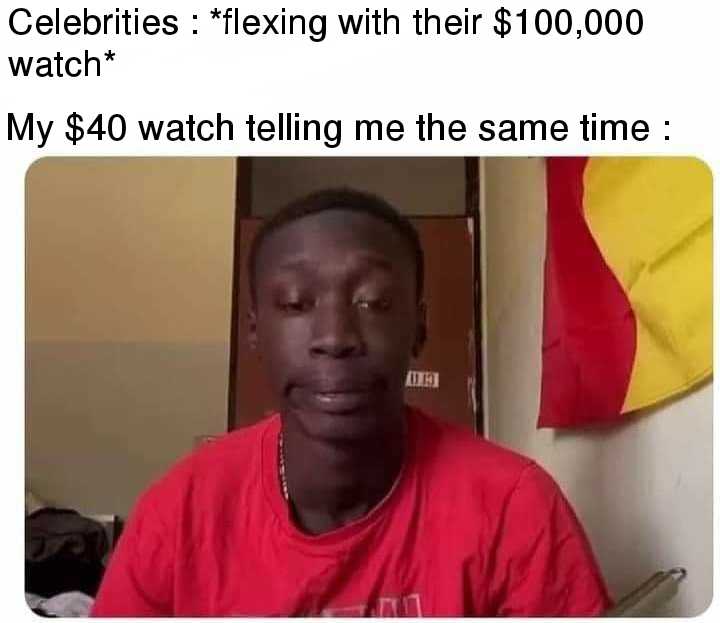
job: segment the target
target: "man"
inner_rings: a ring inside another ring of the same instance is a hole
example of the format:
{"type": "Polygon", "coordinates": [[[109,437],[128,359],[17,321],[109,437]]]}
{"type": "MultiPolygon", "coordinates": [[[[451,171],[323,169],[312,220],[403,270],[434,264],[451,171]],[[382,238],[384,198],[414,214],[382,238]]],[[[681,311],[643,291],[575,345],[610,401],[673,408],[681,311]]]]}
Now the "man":
{"type": "Polygon", "coordinates": [[[280,412],[247,429],[235,431],[183,460],[141,498],[110,564],[92,613],[99,616],[192,615],[464,616],[598,615],[611,603],[589,545],[574,514],[555,483],[535,463],[405,405],[402,393],[410,359],[421,351],[425,340],[422,248],[411,224],[380,198],[353,191],[323,191],[298,200],[262,226],[251,251],[249,276],[252,300],[251,339],[265,362],[280,412]]]}

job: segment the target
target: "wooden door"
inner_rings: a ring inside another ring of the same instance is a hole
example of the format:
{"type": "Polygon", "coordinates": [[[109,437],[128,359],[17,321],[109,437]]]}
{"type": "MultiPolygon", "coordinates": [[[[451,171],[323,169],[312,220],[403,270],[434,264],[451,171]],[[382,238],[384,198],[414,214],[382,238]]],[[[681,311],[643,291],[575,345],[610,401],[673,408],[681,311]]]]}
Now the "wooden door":
{"type": "MultiPolygon", "coordinates": [[[[473,220],[466,217],[418,217],[411,220],[418,231],[425,254],[425,298],[428,310],[428,340],[421,356],[412,361],[406,384],[406,398],[408,403],[474,430],[476,425],[475,384],[476,376],[473,220]]],[[[242,218],[236,231],[236,252],[240,256],[235,265],[240,272],[236,280],[235,329],[233,333],[236,341],[231,358],[231,399],[230,429],[254,423],[273,409],[272,396],[257,354],[248,345],[248,313],[250,302],[247,275],[247,262],[250,245],[262,221],[258,218],[242,218]]]]}
{"type": "Polygon", "coordinates": [[[475,338],[473,248],[472,218],[428,217],[412,219],[414,225],[418,231],[425,255],[425,299],[427,306],[428,340],[420,357],[412,362],[406,389],[407,402],[416,405],[429,412],[474,429],[475,425],[475,338]],[[426,386],[411,387],[418,384],[426,386]]]}

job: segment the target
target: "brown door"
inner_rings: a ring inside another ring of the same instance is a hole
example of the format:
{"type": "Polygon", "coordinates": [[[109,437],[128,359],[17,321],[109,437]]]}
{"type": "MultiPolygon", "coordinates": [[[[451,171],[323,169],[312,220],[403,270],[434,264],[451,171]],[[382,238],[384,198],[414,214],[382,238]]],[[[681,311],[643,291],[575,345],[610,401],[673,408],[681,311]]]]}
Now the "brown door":
{"type": "MultiPolygon", "coordinates": [[[[418,231],[425,254],[425,295],[428,311],[428,339],[423,354],[411,363],[406,392],[407,402],[427,411],[475,430],[475,382],[476,374],[472,219],[464,217],[420,217],[411,219],[418,231]]],[[[229,427],[234,428],[254,423],[273,409],[272,397],[256,352],[250,349],[247,341],[249,298],[247,279],[247,261],[250,244],[261,222],[260,218],[243,218],[239,225],[239,242],[236,246],[240,259],[235,325],[236,342],[231,361],[234,405],[229,427]]]]}

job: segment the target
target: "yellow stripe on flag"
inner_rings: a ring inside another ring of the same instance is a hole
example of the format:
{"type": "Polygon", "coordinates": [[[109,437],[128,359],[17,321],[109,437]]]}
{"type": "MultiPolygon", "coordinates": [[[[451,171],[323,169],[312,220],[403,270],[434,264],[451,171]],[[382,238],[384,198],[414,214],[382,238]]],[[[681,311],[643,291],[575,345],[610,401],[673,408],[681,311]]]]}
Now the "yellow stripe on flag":
{"type": "Polygon", "coordinates": [[[637,349],[623,412],[639,409],[683,391],[710,375],[712,371],[712,173],[702,161],[690,158],[656,158],[591,158],[585,170],[584,210],[589,227],[606,262],[625,290],[636,317],[637,331],[637,349]]]}

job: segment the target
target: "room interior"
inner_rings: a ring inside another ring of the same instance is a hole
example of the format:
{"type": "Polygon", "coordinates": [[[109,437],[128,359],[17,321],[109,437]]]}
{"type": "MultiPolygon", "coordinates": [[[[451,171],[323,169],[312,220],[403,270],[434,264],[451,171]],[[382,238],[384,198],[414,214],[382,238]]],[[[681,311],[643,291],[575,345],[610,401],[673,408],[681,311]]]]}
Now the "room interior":
{"type": "MultiPolygon", "coordinates": [[[[470,372],[460,371],[467,425],[488,438],[534,458],[556,478],[583,523],[614,597],[634,596],[625,606],[633,609],[654,591],[653,613],[670,616],[694,616],[706,610],[712,599],[712,383],[632,417],[624,424],[604,430],[556,431],[536,428],[540,388],[543,282],[546,225],[545,164],[540,158],[42,158],[29,167],[26,181],[26,487],[42,504],[75,509],[84,515],[126,518],[139,492],[198,444],[242,424],[244,350],[242,316],[237,306],[243,286],[242,221],[263,218],[295,196],[326,186],[352,186],[380,194],[414,219],[458,220],[468,233],[468,339],[465,343],[470,372]]],[[[419,400],[433,393],[432,387],[414,388],[419,400]]],[[[448,373],[439,371],[442,387],[448,373]]],[[[430,363],[420,371],[434,372],[430,363]]]]}

